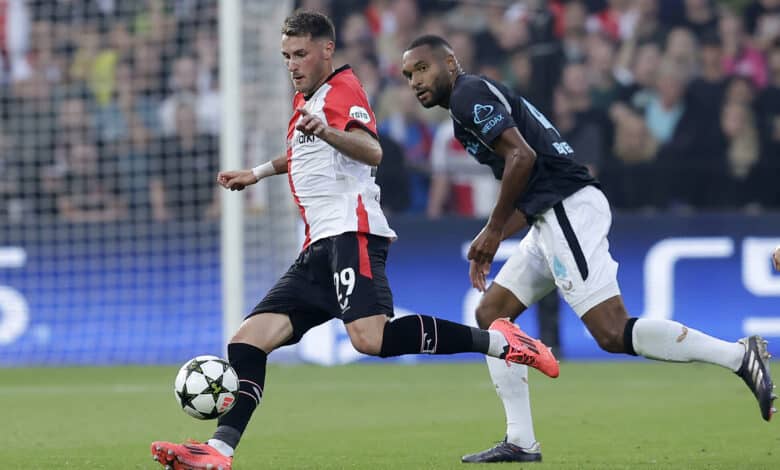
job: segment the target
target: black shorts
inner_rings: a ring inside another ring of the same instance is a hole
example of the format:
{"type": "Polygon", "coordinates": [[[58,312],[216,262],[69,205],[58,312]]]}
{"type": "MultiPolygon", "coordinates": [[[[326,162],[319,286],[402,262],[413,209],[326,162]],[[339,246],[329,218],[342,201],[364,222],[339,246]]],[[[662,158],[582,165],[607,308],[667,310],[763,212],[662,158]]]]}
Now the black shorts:
{"type": "Polygon", "coordinates": [[[386,238],[363,233],[349,232],[316,241],[301,252],[296,261],[247,317],[262,313],[279,313],[288,315],[293,325],[293,337],[286,344],[296,344],[306,331],[333,318],[340,318],[344,323],[379,314],[393,317],[393,296],[384,270],[390,241],[386,238]]]}

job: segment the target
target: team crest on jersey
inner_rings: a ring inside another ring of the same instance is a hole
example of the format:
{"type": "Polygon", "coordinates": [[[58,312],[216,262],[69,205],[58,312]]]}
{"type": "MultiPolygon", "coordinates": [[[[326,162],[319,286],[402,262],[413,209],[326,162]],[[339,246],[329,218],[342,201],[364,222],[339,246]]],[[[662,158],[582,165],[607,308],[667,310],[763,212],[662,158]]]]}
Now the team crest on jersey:
{"type": "Polygon", "coordinates": [[[360,106],[355,105],[350,108],[349,112],[349,116],[365,124],[371,123],[371,117],[367,110],[360,106]]]}

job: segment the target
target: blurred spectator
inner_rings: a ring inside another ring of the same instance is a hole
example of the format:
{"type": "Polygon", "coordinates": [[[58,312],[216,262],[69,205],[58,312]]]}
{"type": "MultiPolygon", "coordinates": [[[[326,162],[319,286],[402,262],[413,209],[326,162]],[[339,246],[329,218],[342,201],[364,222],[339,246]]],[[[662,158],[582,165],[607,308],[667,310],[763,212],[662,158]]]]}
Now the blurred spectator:
{"type": "Polygon", "coordinates": [[[131,62],[132,66],[132,78],[131,83],[136,112],[147,128],[152,129],[157,133],[161,132],[161,125],[159,112],[165,92],[163,67],[162,58],[158,49],[148,40],[137,39],[131,62]]]}
{"type": "Polygon", "coordinates": [[[606,8],[592,15],[588,20],[587,25],[589,32],[599,33],[604,35],[615,41],[625,39],[632,35],[637,21],[639,17],[639,12],[631,7],[633,2],[626,0],[608,0],[606,8]]]}
{"type": "Polygon", "coordinates": [[[666,144],[672,137],[685,109],[683,97],[686,84],[686,77],[674,64],[666,62],[662,64],[657,77],[655,91],[651,96],[644,113],[644,117],[651,135],[659,144],[666,144]]]}
{"type": "Polygon", "coordinates": [[[725,10],[720,19],[719,26],[720,36],[723,42],[724,50],[723,66],[727,74],[732,74],[749,77],[756,88],[763,88],[767,82],[766,65],[765,60],[760,51],[750,44],[744,33],[741,19],[733,11],[725,10]]]}
{"type": "Polygon", "coordinates": [[[422,116],[422,112],[416,101],[416,96],[405,86],[397,85],[388,88],[380,101],[378,112],[379,132],[389,136],[401,145],[404,151],[406,167],[410,173],[410,188],[411,198],[410,211],[421,213],[426,211],[430,176],[430,154],[433,137],[432,127],[422,116]]]}
{"type": "Polygon", "coordinates": [[[405,212],[410,204],[409,177],[404,160],[404,153],[402,147],[389,136],[380,134],[379,138],[383,154],[381,162],[377,170],[376,183],[381,187],[381,204],[384,211],[389,214],[405,212]]]}
{"type": "Polygon", "coordinates": [[[712,0],[684,0],[684,13],[680,25],[693,33],[698,39],[708,34],[717,33],[718,25],[718,21],[715,8],[715,2],[712,0]]]}
{"type": "Polygon", "coordinates": [[[757,163],[759,156],[759,140],[752,109],[745,104],[732,101],[725,104],[721,115],[722,129],[727,141],[727,145],[724,149],[729,169],[728,177],[722,191],[724,195],[721,203],[728,206],[740,206],[746,202],[748,188],[746,182],[752,168],[757,163]]]}
{"type": "Polygon", "coordinates": [[[543,94],[543,89],[539,80],[534,80],[534,70],[528,48],[522,47],[512,52],[508,61],[508,69],[506,73],[505,83],[510,86],[520,95],[538,107],[543,114],[547,115],[549,110],[547,107],[549,100],[543,94]]]}
{"type": "Polygon", "coordinates": [[[775,24],[770,25],[770,23],[774,23],[776,19],[780,14],[780,0],[753,0],[743,11],[744,22],[743,20],[745,31],[749,34],[761,37],[765,34],[774,34],[776,38],[779,32],[776,28],[775,24]]]}
{"type": "MultiPolygon", "coordinates": [[[[5,130],[12,139],[11,145],[8,151],[12,154],[22,181],[35,182],[42,168],[52,163],[52,155],[59,129],[55,120],[55,109],[50,87],[42,74],[33,74],[27,78],[14,83],[5,109],[6,117],[5,130]]],[[[24,184],[19,187],[20,193],[25,199],[25,212],[44,212],[52,208],[44,208],[43,199],[37,193],[36,184],[24,184]]]]}
{"type": "MultiPolygon", "coordinates": [[[[617,100],[626,104],[638,111],[644,110],[648,105],[652,91],[655,87],[657,74],[661,61],[660,47],[654,43],[647,43],[638,47],[635,54],[632,47],[629,55],[620,59],[626,61],[619,69],[616,74],[621,82],[617,91],[617,100]]],[[[625,55],[623,50],[620,55],[625,55]]]]}
{"type": "Polygon", "coordinates": [[[636,6],[638,17],[633,32],[629,37],[625,38],[626,41],[633,40],[641,44],[648,43],[654,43],[660,46],[665,42],[668,31],[667,26],[661,23],[659,16],[659,0],[638,0],[636,6]]]}
{"type": "Polygon", "coordinates": [[[498,184],[489,167],[479,164],[455,138],[452,123],[445,121],[438,126],[435,133],[431,153],[431,183],[427,211],[428,218],[437,218],[447,213],[467,217],[486,217],[490,215],[498,188],[498,184]]]}
{"type": "Polygon", "coordinates": [[[696,75],[698,66],[697,59],[697,39],[688,29],[679,27],[671,30],[668,34],[663,55],[665,61],[670,62],[683,74],[683,78],[686,82],[696,75]]]}
{"type": "Polygon", "coordinates": [[[25,0],[5,0],[0,3],[0,85],[29,77],[31,70],[26,58],[27,53],[30,46],[30,13],[25,0]]]}
{"type": "Polygon", "coordinates": [[[0,127],[0,220],[5,221],[18,222],[22,220],[23,205],[24,203],[20,196],[21,196],[20,186],[21,178],[19,162],[14,159],[11,150],[12,145],[9,136],[7,136],[0,127]]]}
{"type": "Polygon", "coordinates": [[[373,56],[375,48],[374,39],[367,17],[361,12],[354,12],[346,17],[339,31],[340,39],[340,48],[344,63],[353,64],[368,56],[373,56]]]}
{"type": "Polygon", "coordinates": [[[151,154],[162,152],[162,148],[152,148],[152,133],[135,117],[131,117],[128,123],[129,127],[128,135],[115,147],[115,151],[112,157],[109,174],[118,193],[128,205],[130,216],[136,219],[146,219],[150,213],[149,175],[150,171],[151,154]]]}
{"type": "Polygon", "coordinates": [[[213,136],[198,131],[195,103],[191,101],[180,100],[175,109],[175,133],[163,141],[162,147],[155,152],[151,163],[150,196],[153,218],[159,222],[176,218],[183,220],[203,220],[218,216],[218,190],[213,180],[219,165],[219,158],[216,141],[213,136]]]}
{"type": "Polygon", "coordinates": [[[385,80],[380,71],[378,63],[375,57],[372,56],[360,57],[356,62],[352,62],[352,67],[356,75],[359,79],[363,87],[371,106],[375,107],[378,103],[379,98],[387,85],[387,80],[385,80]]]}
{"type": "Polygon", "coordinates": [[[554,94],[553,121],[562,138],[571,145],[575,152],[577,160],[588,168],[592,175],[597,176],[602,165],[606,148],[604,144],[604,134],[596,122],[583,119],[575,113],[564,90],[560,87],[554,94]]]}
{"type": "Polygon", "coordinates": [[[176,111],[182,102],[194,102],[196,107],[197,125],[198,131],[215,135],[219,133],[220,119],[220,101],[219,94],[212,86],[210,79],[204,79],[204,74],[208,75],[211,70],[203,70],[193,56],[181,56],[174,61],[172,74],[170,78],[170,86],[171,92],[163,101],[159,111],[159,115],[164,135],[172,135],[175,131],[177,122],[176,111]]]}
{"type": "Polygon", "coordinates": [[[615,99],[617,92],[617,85],[614,73],[615,67],[615,53],[613,43],[604,36],[597,34],[593,34],[588,37],[586,50],[591,100],[591,106],[598,110],[607,110],[615,99]]]}
{"type": "Polygon", "coordinates": [[[722,60],[723,52],[721,43],[718,37],[713,34],[702,38],[700,49],[700,74],[690,82],[686,96],[686,104],[690,114],[701,127],[703,136],[710,135],[719,125],[718,115],[724,98],[726,87],[726,78],[722,66],[722,60]]]}
{"type": "Polygon", "coordinates": [[[397,0],[390,2],[376,2],[380,24],[380,29],[377,41],[377,51],[383,60],[379,62],[386,74],[390,76],[396,76],[400,75],[399,59],[403,51],[419,32],[419,14],[417,2],[413,0],[397,0]]]}
{"type": "Polygon", "coordinates": [[[127,210],[125,203],[113,191],[109,184],[111,179],[101,170],[96,147],[86,143],[77,143],[72,146],[68,155],[67,169],[64,175],[61,192],[57,196],[56,202],[60,217],[64,220],[70,222],[105,222],[118,220],[126,216],[127,210]]]}
{"type": "Polygon", "coordinates": [[[562,34],[561,40],[563,53],[566,62],[579,62],[585,60],[585,49],[587,30],[586,31],[587,10],[584,3],[578,0],[574,0],[569,2],[565,3],[563,11],[562,34]]]}
{"type": "Polygon", "coordinates": [[[753,188],[751,200],[772,208],[780,208],[780,191],[778,191],[777,176],[780,172],[780,37],[774,43],[768,52],[769,84],[761,93],[756,101],[756,109],[761,147],[761,155],[758,163],[754,168],[749,187],[753,188]]]}
{"type": "Polygon", "coordinates": [[[748,77],[737,75],[728,78],[726,87],[725,98],[727,102],[732,101],[749,106],[752,106],[755,100],[756,92],[752,82],[748,77]]]}

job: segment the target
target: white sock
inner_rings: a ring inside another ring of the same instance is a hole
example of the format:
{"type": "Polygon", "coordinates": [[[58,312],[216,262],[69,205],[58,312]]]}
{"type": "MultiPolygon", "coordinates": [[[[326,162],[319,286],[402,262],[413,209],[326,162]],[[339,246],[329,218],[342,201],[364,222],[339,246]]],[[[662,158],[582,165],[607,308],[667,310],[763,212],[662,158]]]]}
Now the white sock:
{"type": "Polygon", "coordinates": [[[645,319],[639,319],[635,322],[632,334],[633,347],[636,353],[648,358],[676,362],[686,362],[695,361],[716,364],[734,371],[738,370],[741,365],[745,350],[744,346],[740,343],[723,341],[671,320],[645,319]]]}
{"type": "Polygon", "coordinates": [[[524,449],[528,449],[538,452],[536,439],[534,434],[527,377],[529,369],[524,365],[512,363],[508,366],[504,360],[492,357],[486,356],[486,360],[491,378],[496,388],[497,393],[504,406],[507,422],[507,441],[524,449]]]}
{"type": "Polygon", "coordinates": [[[503,350],[508,346],[506,339],[502,333],[496,330],[487,330],[490,336],[490,340],[487,355],[494,358],[497,358],[506,351],[503,350]]]}
{"type": "Polygon", "coordinates": [[[223,455],[231,458],[234,454],[234,449],[226,443],[220,440],[211,438],[207,442],[207,444],[212,447],[219,451],[223,455]]]}

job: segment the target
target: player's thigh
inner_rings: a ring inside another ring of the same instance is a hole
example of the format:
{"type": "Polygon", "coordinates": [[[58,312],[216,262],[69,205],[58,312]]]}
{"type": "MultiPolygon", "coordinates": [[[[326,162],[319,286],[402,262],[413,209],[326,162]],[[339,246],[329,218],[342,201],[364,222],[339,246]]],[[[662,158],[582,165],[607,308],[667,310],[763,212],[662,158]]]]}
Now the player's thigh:
{"type": "Polygon", "coordinates": [[[253,333],[257,330],[269,328],[268,332],[264,333],[272,343],[277,342],[275,346],[296,344],[308,330],[329,320],[334,317],[333,294],[334,289],[330,276],[319,274],[328,269],[326,247],[317,242],[303,251],[296,261],[257,305],[253,309],[244,322],[253,333]],[[279,325],[284,322],[273,315],[286,317],[284,328],[279,325]],[[273,318],[273,324],[264,318],[273,318]],[[260,318],[255,323],[254,317],[260,318]],[[277,341],[283,337],[283,341],[277,341]]]}
{"type": "Polygon", "coordinates": [[[500,270],[490,287],[481,301],[477,311],[477,321],[480,326],[487,321],[487,326],[495,319],[501,317],[509,317],[514,319],[528,307],[556,288],[547,262],[539,245],[539,234],[533,226],[517,246],[500,270]]]}
{"type": "Polygon", "coordinates": [[[536,223],[539,233],[540,245],[557,287],[566,301],[581,318],[590,310],[609,299],[621,295],[617,280],[617,263],[610,254],[607,236],[611,225],[612,218],[608,202],[602,192],[595,187],[587,186],[543,214],[536,223]]]}
{"type": "Polygon", "coordinates": [[[349,232],[332,238],[331,261],[331,272],[334,298],[337,315],[346,325],[359,319],[376,316],[393,317],[393,301],[392,294],[385,270],[389,247],[389,239],[368,234],[349,232]]]}

